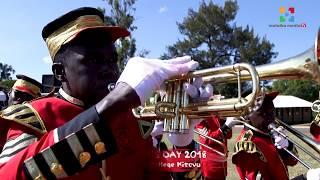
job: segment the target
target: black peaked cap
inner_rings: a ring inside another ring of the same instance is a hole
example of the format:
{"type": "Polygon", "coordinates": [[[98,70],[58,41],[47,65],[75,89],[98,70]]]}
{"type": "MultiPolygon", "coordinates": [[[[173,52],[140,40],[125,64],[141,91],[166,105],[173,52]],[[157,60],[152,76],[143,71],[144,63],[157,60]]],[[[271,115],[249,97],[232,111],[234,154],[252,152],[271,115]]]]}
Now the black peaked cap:
{"type": "Polygon", "coordinates": [[[99,10],[95,8],[89,7],[82,7],[69,12],[68,13],[61,16],[48,24],[43,28],[42,32],[42,36],[44,40],[53,33],[60,28],[65,25],[72,21],[76,20],[78,17],[86,15],[95,15],[99,16],[104,22],[104,14],[99,10]]]}

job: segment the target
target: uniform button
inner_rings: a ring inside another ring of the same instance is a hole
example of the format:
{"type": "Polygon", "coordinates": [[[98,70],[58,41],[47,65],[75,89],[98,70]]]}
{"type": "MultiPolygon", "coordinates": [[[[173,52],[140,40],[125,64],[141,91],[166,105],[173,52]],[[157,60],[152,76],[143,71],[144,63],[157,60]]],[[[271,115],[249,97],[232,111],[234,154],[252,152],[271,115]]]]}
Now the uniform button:
{"type": "Polygon", "coordinates": [[[91,157],[90,153],[88,152],[84,152],[80,153],[79,157],[79,161],[82,167],[84,166],[90,161],[91,157]]]}
{"type": "Polygon", "coordinates": [[[64,171],[62,165],[57,163],[52,163],[50,169],[52,173],[56,176],[60,176],[64,171]]]}
{"type": "Polygon", "coordinates": [[[97,142],[95,145],[95,150],[98,155],[99,155],[106,152],[105,144],[102,142],[97,142]]]}

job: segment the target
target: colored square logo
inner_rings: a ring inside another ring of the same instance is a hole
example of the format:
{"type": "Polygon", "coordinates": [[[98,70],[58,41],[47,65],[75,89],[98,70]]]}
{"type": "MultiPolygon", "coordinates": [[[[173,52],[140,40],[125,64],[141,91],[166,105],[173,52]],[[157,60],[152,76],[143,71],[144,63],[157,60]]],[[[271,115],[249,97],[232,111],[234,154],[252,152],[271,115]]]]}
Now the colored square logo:
{"type": "Polygon", "coordinates": [[[280,7],[279,10],[280,15],[279,19],[280,23],[289,22],[291,23],[295,21],[294,20],[295,8],[293,7],[285,8],[287,7],[280,7]]]}

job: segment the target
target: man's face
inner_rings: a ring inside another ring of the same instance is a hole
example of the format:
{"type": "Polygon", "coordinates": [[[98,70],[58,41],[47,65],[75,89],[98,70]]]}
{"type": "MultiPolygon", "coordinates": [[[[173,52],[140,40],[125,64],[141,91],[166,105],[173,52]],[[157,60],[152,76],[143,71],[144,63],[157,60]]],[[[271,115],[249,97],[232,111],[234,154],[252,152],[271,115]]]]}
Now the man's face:
{"type": "Polygon", "coordinates": [[[248,117],[250,121],[251,125],[252,125],[257,128],[265,132],[269,132],[268,127],[269,124],[274,122],[275,120],[274,105],[272,104],[267,105],[269,106],[262,107],[257,111],[253,113],[248,117]]]}
{"type": "Polygon", "coordinates": [[[32,100],[34,97],[27,93],[15,90],[16,89],[12,89],[9,93],[9,95],[8,104],[11,105],[22,104],[23,102],[32,100]]]}
{"type": "Polygon", "coordinates": [[[67,61],[64,66],[65,76],[66,80],[65,84],[69,90],[71,95],[84,101],[88,105],[93,105],[99,101],[108,94],[107,85],[111,83],[115,83],[119,77],[119,73],[117,65],[117,56],[115,48],[112,42],[97,46],[93,45],[74,45],[69,48],[70,52],[67,61]]]}

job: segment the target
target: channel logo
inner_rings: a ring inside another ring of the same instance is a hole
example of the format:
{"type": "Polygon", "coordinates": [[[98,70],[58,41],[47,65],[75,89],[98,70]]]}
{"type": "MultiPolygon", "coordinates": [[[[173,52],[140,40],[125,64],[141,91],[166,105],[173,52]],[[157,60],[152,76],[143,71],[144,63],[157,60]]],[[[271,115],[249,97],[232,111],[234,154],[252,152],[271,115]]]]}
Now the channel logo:
{"type": "Polygon", "coordinates": [[[278,10],[277,14],[278,13],[280,13],[279,19],[278,23],[272,24],[267,25],[270,27],[277,28],[307,28],[307,23],[305,22],[296,22],[297,19],[295,19],[296,11],[295,7],[289,6],[291,7],[287,7],[281,6],[278,10]]]}
{"type": "Polygon", "coordinates": [[[295,21],[295,16],[294,18],[295,12],[295,8],[293,7],[286,8],[284,7],[280,7],[279,10],[280,14],[280,18],[279,19],[280,23],[286,23],[284,22],[294,23],[295,21]]]}

